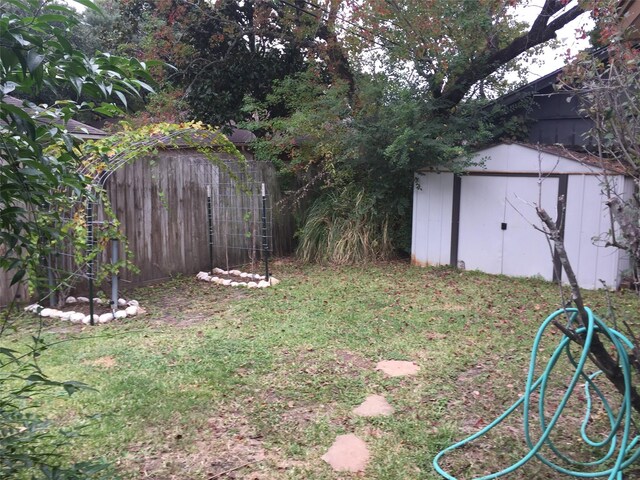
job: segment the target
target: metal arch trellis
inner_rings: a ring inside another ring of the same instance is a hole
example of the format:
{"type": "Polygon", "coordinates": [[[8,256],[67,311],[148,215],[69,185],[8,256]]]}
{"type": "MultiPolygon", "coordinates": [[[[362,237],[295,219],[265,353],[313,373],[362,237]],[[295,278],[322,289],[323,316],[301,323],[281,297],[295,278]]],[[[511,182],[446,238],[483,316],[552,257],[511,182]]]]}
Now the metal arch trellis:
{"type": "MultiPolygon", "coordinates": [[[[212,168],[217,167],[226,174],[235,187],[243,190],[250,190],[243,183],[243,176],[246,177],[247,163],[245,158],[221,132],[204,127],[200,123],[191,128],[178,126],[174,131],[153,131],[151,135],[129,143],[120,152],[95,150],[85,157],[77,171],[79,175],[89,180],[84,191],[80,192],[73,203],[78,210],[85,206],[86,243],[85,248],[86,263],[68,268],[63,267],[74,263],[74,253],[69,253],[68,248],[64,248],[52,253],[45,261],[50,289],[50,300],[52,304],[56,301],[52,294],[61,284],[69,285],[73,278],[82,278],[88,282],[89,292],[90,323],[94,324],[94,282],[97,272],[100,251],[96,247],[95,227],[106,223],[95,218],[99,205],[105,201],[105,184],[113,174],[124,166],[156,152],[160,148],[194,148],[205,155],[207,162],[212,168]],[[234,163],[234,168],[227,162],[222,161],[217,154],[221,151],[231,154],[239,161],[234,163]],[[53,260],[55,255],[66,259],[62,268],[53,260]],[[62,280],[56,283],[53,278],[53,271],[64,274],[62,280]]],[[[117,307],[118,291],[118,275],[112,275],[111,308],[117,307]]],[[[112,241],[112,263],[118,256],[118,241],[112,241]]],[[[79,211],[71,211],[63,220],[71,221],[73,216],[79,211]]]]}

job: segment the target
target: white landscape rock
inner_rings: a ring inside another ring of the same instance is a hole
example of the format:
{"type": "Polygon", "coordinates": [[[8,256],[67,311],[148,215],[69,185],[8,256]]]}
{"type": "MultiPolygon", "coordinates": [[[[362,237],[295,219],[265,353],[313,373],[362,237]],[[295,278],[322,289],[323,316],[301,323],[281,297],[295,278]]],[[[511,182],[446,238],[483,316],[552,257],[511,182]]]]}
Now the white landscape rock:
{"type": "Polygon", "coordinates": [[[105,302],[102,299],[98,298],[94,298],[93,300],[95,304],[101,305],[105,302]]]}
{"type": "Polygon", "coordinates": [[[129,301],[127,305],[130,306],[134,306],[139,307],[139,302],[137,300],[133,300],[133,299],[129,301]]]}
{"type": "Polygon", "coordinates": [[[259,285],[255,282],[248,282],[247,284],[247,288],[257,288],[258,286],[259,285]]]}
{"type": "Polygon", "coordinates": [[[65,312],[55,309],[51,312],[50,317],[53,318],[61,318],[64,313],[65,312]]]}
{"type": "Polygon", "coordinates": [[[235,276],[239,276],[242,272],[240,270],[234,269],[235,270],[230,270],[229,273],[230,274],[235,276]]]}
{"type": "Polygon", "coordinates": [[[226,279],[228,280],[222,280],[222,285],[227,286],[231,285],[231,280],[226,279]]]}
{"type": "Polygon", "coordinates": [[[210,282],[217,283],[220,278],[216,276],[214,276],[209,279],[210,282]]]}
{"type": "Polygon", "coordinates": [[[81,296],[77,297],[77,301],[80,303],[88,303],[89,301],[90,300],[86,297],[81,296]]]}
{"type": "Polygon", "coordinates": [[[129,305],[125,310],[127,316],[129,317],[136,316],[138,312],[138,306],[136,305],[129,305]]]}
{"type": "MultiPolygon", "coordinates": [[[[82,323],[86,325],[89,325],[91,322],[91,317],[90,315],[86,315],[82,320],[82,323]]],[[[94,314],[93,317],[93,322],[94,324],[98,322],[99,320],[99,316],[94,314]]]]}
{"type": "Polygon", "coordinates": [[[213,273],[217,273],[219,274],[224,272],[225,271],[217,267],[212,270],[213,273]]]}
{"type": "Polygon", "coordinates": [[[229,286],[236,287],[239,285],[239,282],[233,281],[229,284],[231,285],[229,286]]]}
{"type": "Polygon", "coordinates": [[[270,283],[264,280],[260,280],[257,285],[257,288],[266,288],[270,286],[270,283]]]}
{"type": "Polygon", "coordinates": [[[99,323],[103,324],[106,323],[107,323],[114,319],[114,317],[113,313],[105,313],[101,315],[100,315],[98,319],[99,323]]]}
{"type": "Polygon", "coordinates": [[[40,311],[40,316],[45,317],[50,317],[53,312],[53,309],[49,308],[44,308],[44,309],[40,311]]]}
{"type": "Polygon", "coordinates": [[[247,287],[247,283],[245,282],[238,282],[238,286],[243,287],[247,287]]]}
{"type": "Polygon", "coordinates": [[[238,275],[242,278],[246,278],[250,276],[251,275],[245,272],[242,272],[238,275]]]}
{"type": "Polygon", "coordinates": [[[127,301],[125,299],[121,298],[119,298],[117,302],[117,305],[120,307],[125,307],[127,305],[127,301]]]}
{"type": "Polygon", "coordinates": [[[84,321],[85,316],[83,313],[77,312],[78,313],[73,312],[69,319],[72,323],[82,323],[83,319],[84,321]]]}
{"type": "Polygon", "coordinates": [[[77,299],[75,297],[71,296],[70,296],[65,300],[65,304],[69,304],[69,305],[77,303],[77,299]]]}
{"type": "Polygon", "coordinates": [[[32,313],[38,314],[43,308],[42,306],[36,303],[28,307],[29,309],[28,311],[32,313]]]}
{"type": "Polygon", "coordinates": [[[281,281],[274,277],[270,277],[269,280],[270,285],[273,286],[274,286],[280,283],[280,282],[281,281]]]}
{"type": "Polygon", "coordinates": [[[119,310],[115,312],[114,317],[116,319],[123,319],[127,317],[127,314],[125,310],[119,310]]]}
{"type": "Polygon", "coordinates": [[[65,313],[64,311],[60,317],[63,320],[70,320],[71,315],[72,315],[77,312],[73,311],[66,311],[65,313]]]}

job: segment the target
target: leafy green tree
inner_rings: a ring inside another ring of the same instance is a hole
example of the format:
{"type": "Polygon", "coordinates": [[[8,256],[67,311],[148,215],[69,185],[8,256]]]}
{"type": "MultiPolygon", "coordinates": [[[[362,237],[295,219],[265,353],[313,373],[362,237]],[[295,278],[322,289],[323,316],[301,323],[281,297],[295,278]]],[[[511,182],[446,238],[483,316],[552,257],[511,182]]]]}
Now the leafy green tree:
{"type": "MultiPolygon", "coordinates": [[[[20,281],[29,266],[34,267],[47,247],[54,244],[59,233],[40,215],[63,191],[78,192],[84,187],[84,179],[74,172],[79,160],[74,138],[66,130],[65,123],[81,111],[92,110],[106,115],[120,111],[114,104],[100,102],[117,102],[125,108],[130,97],[139,97],[141,90],[153,91],[149,84],[152,80],[145,65],[137,60],[114,56],[104,53],[88,56],[74,49],[68,40],[70,29],[80,21],[75,10],[48,0],[15,0],[8,9],[7,4],[0,5],[0,54],[2,61],[0,72],[0,130],[2,138],[0,145],[0,182],[3,186],[0,196],[0,234],[4,248],[0,257],[0,268],[17,271],[13,281],[20,281]],[[75,96],[95,100],[80,102],[62,96],[51,105],[37,106],[32,104],[16,105],[7,95],[23,97],[34,95],[46,88],[54,93],[73,91],[75,96]]],[[[81,0],[82,4],[91,9],[97,8],[87,0],[81,0]]],[[[51,211],[47,217],[50,221],[61,212],[51,211]]]]}
{"type": "Polygon", "coordinates": [[[608,198],[611,226],[602,243],[621,249],[628,255],[630,262],[629,276],[636,291],[640,295],[640,53],[636,47],[637,31],[632,25],[625,27],[617,13],[618,5],[615,1],[601,7],[596,15],[597,27],[594,35],[595,45],[605,45],[607,50],[600,50],[598,56],[588,52],[582,55],[564,71],[562,88],[573,92],[582,106],[582,114],[591,120],[592,127],[588,133],[588,147],[598,158],[603,159],[603,166],[606,172],[616,172],[603,175],[603,192],[608,198]],[[616,177],[621,172],[628,176],[634,186],[633,190],[628,187],[625,195],[621,194],[622,185],[616,185],[616,177]]]}
{"type": "MultiPolygon", "coordinates": [[[[429,2],[408,0],[398,1],[345,1],[333,0],[320,5],[305,1],[304,11],[317,17],[329,34],[325,34],[326,55],[306,73],[278,83],[266,102],[249,101],[246,109],[261,121],[247,124],[261,136],[257,153],[280,163],[285,178],[297,180],[297,196],[308,195],[312,206],[308,212],[326,212],[332,202],[341,214],[330,220],[319,221],[308,215],[301,220],[300,240],[305,249],[326,248],[337,235],[330,232],[334,223],[348,224],[344,218],[361,211],[359,226],[372,222],[378,227],[367,229],[388,240],[397,250],[409,251],[411,196],[414,172],[423,167],[458,169],[465,164],[453,165],[453,160],[466,157],[472,148],[491,139],[497,130],[492,123],[491,109],[486,108],[483,91],[498,91],[504,87],[504,73],[517,67],[518,55],[528,52],[553,38],[557,30],[584,12],[581,3],[547,0],[531,27],[515,21],[513,6],[518,2],[499,0],[429,2]],[[340,208],[351,194],[358,199],[361,191],[366,198],[357,209],[340,208]],[[284,103],[291,114],[281,117],[274,107],[284,103]],[[320,241],[306,241],[307,232],[320,241]],[[319,234],[320,225],[326,225],[327,232],[319,234]]],[[[385,242],[380,242],[380,252],[354,245],[353,252],[372,251],[371,258],[385,256],[390,250],[385,242]]],[[[301,251],[305,259],[329,259],[333,256],[325,252],[301,251]]]]}
{"type": "Polygon", "coordinates": [[[104,0],[110,14],[106,19],[88,11],[85,15],[85,24],[76,28],[77,43],[88,53],[101,46],[117,46],[119,51],[145,61],[153,59],[162,61],[171,66],[164,69],[155,69],[153,73],[163,84],[164,97],[156,103],[156,114],[162,115],[161,111],[184,115],[184,106],[188,104],[190,117],[212,124],[224,125],[241,120],[243,97],[248,94],[262,100],[271,89],[272,82],[305,69],[308,61],[305,51],[313,47],[313,18],[302,15],[282,2],[236,1],[226,0],[219,2],[172,0],[134,1],[104,0]],[[86,37],[97,39],[87,43],[86,37]]]}
{"type": "MultiPolygon", "coordinates": [[[[362,1],[355,0],[350,2],[353,13],[353,23],[359,22],[365,25],[369,36],[381,39],[384,56],[378,59],[386,64],[387,68],[393,70],[398,63],[407,63],[412,71],[420,78],[431,101],[437,102],[438,112],[444,112],[456,106],[482,81],[501,74],[514,67],[513,61],[522,55],[555,38],[557,31],[582,14],[593,4],[602,3],[597,0],[592,2],[569,0],[544,0],[536,17],[530,26],[516,20],[515,8],[529,2],[513,0],[452,0],[444,2],[426,2],[419,0],[384,0],[362,1]]],[[[367,45],[360,35],[352,39],[352,43],[361,48],[367,45]]]]}
{"type": "MultiPolygon", "coordinates": [[[[90,56],[80,52],[69,42],[70,30],[79,23],[78,13],[70,7],[50,0],[12,0],[0,4],[0,269],[14,273],[12,282],[20,282],[29,270],[29,281],[36,281],[39,262],[61,240],[60,221],[66,207],[84,192],[90,179],[77,173],[80,155],[75,138],[67,132],[66,123],[79,112],[91,110],[107,115],[121,111],[111,101],[126,107],[131,97],[139,97],[141,90],[152,91],[146,65],[136,60],[99,53],[90,56]],[[33,98],[45,89],[59,97],[47,106],[14,99],[33,98]]],[[[62,388],[70,394],[86,386],[73,382],[57,382],[48,378],[38,367],[37,359],[47,346],[35,335],[33,346],[26,352],[0,347],[0,477],[10,479],[70,479],[111,478],[100,463],[74,463],[65,456],[65,448],[74,432],[59,428],[37,415],[37,408],[52,388],[62,388]]],[[[9,308],[0,323],[0,339],[5,334],[9,323],[9,308]]],[[[97,10],[91,0],[77,0],[87,8],[97,10]]]]}
{"type": "Polygon", "coordinates": [[[429,105],[421,100],[421,92],[410,86],[398,84],[384,75],[357,75],[359,107],[351,107],[347,83],[331,82],[329,73],[309,71],[278,83],[265,102],[248,102],[246,107],[256,119],[245,125],[263,135],[255,144],[257,156],[277,164],[285,190],[290,192],[293,203],[303,207],[299,237],[301,258],[342,263],[377,258],[388,258],[394,248],[409,251],[411,204],[414,171],[417,166],[460,169],[462,164],[454,165],[451,160],[465,156],[472,145],[488,140],[492,134],[489,113],[483,109],[483,103],[470,102],[461,106],[457,114],[444,123],[430,121],[429,105]],[[282,103],[293,112],[289,117],[270,117],[270,105],[282,103]],[[352,239],[352,256],[345,252],[344,240],[348,237],[352,239]],[[353,235],[356,226],[361,227],[361,236],[353,235]],[[342,225],[339,234],[336,225],[342,225]]]}

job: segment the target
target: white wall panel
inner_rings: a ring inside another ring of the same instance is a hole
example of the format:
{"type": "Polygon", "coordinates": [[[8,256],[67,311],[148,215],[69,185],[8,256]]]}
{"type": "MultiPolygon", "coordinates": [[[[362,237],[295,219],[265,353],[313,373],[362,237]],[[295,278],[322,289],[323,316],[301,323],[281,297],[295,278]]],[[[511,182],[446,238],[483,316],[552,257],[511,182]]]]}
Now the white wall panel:
{"type": "Polygon", "coordinates": [[[539,152],[534,148],[516,144],[501,144],[483,150],[477,153],[474,158],[478,163],[482,161],[483,165],[470,166],[467,170],[476,172],[511,172],[532,173],[536,174],[540,172],[561,174],[566,173],[583,173],[588,174],[597,173],[600,169],[582,164],[570,159],[544,152],[539,152]]]}
{"type": "Polygon", "coordinates": [[[548,177],[539,182],[537,177],[508,177],[507,194],[507,205],[505,219],[507,226],[503,251],[503,264],[502,273],[506,275],[530,277],[536,276],[551,281],[553,277],[553,256],[546,235],[533,227],[542,225],[535,208],[540,204],[551,217],[556,219],[559,182],[558,177],[548,177]]]}
{"type": "Polygon", "coordinates": [[[501,228],[506,208],[507,176],[464,176],[461,182],[460,215],[460,223],[458,253],[458,262],[464,262],[464,268],[468,270],[478,270],[489,273],[502,274],[504,232],[501,228]]]}
{"type": "Polygon", "coordinates": [[[618,251],[611,247],[605,247],[606,235],[610,225],[608,212],[604,197],[601,192],[600,178],[594,176],[572,175],[569,179],[566,211],[565,234],[565,243],[568,256],[581,287],[589,289],[603,288],[600,279],[605,281],[609,286],[617,286],[619,262],[618,251]]]}
{"type": "Polygon", "coordinates": [[[417,176],[420,188],[414,187],[414,204],[412,234],[412,262],[421,265],[448,265],[450,260],[451,244],[451,231],[453,184],[453,173],[436,173],[430,172],[417,176]]]}

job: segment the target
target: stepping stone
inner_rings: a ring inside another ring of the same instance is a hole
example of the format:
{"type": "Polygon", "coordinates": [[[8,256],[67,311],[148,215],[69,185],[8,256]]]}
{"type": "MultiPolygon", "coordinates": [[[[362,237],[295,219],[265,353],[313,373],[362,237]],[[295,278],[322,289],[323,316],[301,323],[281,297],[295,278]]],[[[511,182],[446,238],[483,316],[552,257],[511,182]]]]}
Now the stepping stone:
{"type": "Polygon", "coordinates": [[[339,435],[326,454],[320,457],[332,467],[334,471],[361,472],[365,470],[370,457],[369,451],[365,442],[353,434],[339,435]]]}
{"type": "Polygon", "coordinates": [[[390,415],[394,412],[394,408],[388,403],[384,396],[378,395],[369,395],[362,404],[351,411],[356,415],[365,417],[386,416],[390,415]]]}
{"type": "Polygon", "coordinates": [[[391,361],[383,361],[379,362],[376,366],[376,370],[380,370],[387,375],[393,377],[401,376],[414,375],[419,371],[420,367],[413,362],[405,361],[389,360],[391,361]]]}

